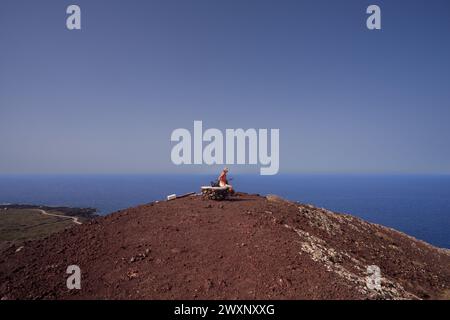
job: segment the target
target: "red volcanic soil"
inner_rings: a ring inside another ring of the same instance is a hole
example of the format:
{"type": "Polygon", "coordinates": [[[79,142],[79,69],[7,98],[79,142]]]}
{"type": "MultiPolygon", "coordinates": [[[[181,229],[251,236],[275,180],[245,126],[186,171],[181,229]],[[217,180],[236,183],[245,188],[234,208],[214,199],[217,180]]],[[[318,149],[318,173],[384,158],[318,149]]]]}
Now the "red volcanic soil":
{"type": "Polygon", "coordinates": [[[257,195],[239,194],[233,200],[217,202],[196,196],[144,205],[115,213],[36,241],[28,241],[20,251],[15,245],[4,246],[0,251],[0,299],[419,299],[449,298],[450,286],[450,255],[447,249],[439,249],[394,230],[366,222],[358,218],[284,200],[275,196],[262,197],[257,195]],[[80,266],[82,274],[81,290],[68,290],[66,286],[66,267],[74,264],[80,266]],[[371,265],[379,266],[382,276],[381,289],[371,289],[366,285],[367,269],[371,265]]]}

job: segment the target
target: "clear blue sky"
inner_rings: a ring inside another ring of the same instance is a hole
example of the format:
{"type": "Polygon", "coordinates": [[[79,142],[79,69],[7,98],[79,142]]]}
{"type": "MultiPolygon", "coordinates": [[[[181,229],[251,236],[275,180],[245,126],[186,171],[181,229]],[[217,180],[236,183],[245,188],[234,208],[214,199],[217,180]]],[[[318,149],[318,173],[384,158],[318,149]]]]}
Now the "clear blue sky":
{"type": "MultiPolygon", "coordinates": [[[[202,167],[175,167],[170,160],[170,133],[177,128],[192,128],[194,120],[203,120],[204,127],[227,128],[280,128],[280,172],[421,173],[450,173],[450,0],[414,1],[317,0],[299,1],[214,0],[106,1],[65,0],[43,1],[1,0],[0,7],[0,173],[95,173],[196,172],[209,169],[202,167]],[[68,31],[65,26],[66,7],[74,3],[80,5],[82,12],[82,31],[68,31]],[[378,4],[382,10],[382,31],[367,31],[365,10],[369,4],[378,4]]],[[[257,168],[236,168],[236,171],[258,172],[257,168]]]]}

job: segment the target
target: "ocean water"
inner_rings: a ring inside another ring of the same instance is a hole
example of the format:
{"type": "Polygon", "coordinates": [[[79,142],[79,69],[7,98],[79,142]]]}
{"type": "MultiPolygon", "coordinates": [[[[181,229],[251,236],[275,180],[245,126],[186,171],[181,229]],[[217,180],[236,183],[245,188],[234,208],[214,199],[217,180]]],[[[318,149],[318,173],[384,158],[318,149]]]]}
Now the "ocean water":
{"type": "MultiPolygon", "coordinates": [[[[282,175],[270,176],[248,175],[236,175],[231,182],[238,191],[265,194],[276,194],[291,200],[308,203],[334,211],[352,214],[369,221],[392,227],[440,247],[450,248],[450,175],[314,175],[282,175]]],[[[128,207],[163,199],[171,193],[181,194],[199,190],[201,185],[208,185],[215,175],[38,175],[0,175],[0,203],[38,204],[60,206],[94,207],[98,209],[100,214],[106,214],[128,207]]]]}

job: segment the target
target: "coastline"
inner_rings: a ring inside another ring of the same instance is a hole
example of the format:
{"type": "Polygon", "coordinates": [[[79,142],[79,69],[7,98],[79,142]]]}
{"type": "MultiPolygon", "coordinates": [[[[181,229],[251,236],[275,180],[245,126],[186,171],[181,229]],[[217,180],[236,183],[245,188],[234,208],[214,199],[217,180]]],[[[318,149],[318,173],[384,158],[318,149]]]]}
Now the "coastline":
{"type": "Polygon", "coordinates": [[[35,205],[13,204],[7,205],[0,205],[0,246],[8,245],[8,243],[14,243],[21,244],[24,242],[45,238],[55,233],[62,232],[77,225],[81,225],[92,220],[98,216],[95,208],[83,208],[55,207],[35,205]]]}
{"type": "Polygon", "coordinates": [[[94,218],[98,216],[96,208],[82,208],[76,207],[54,206],[39,205],[25,204],[0,204],[0,209],[5,210],[5,208],[9,210],[10,209],[19,209],[38,210],[42,210],[49,213],[54,212],[64,213],[60,216],[77,217],[86,219],[90,219],[94,218]]]}

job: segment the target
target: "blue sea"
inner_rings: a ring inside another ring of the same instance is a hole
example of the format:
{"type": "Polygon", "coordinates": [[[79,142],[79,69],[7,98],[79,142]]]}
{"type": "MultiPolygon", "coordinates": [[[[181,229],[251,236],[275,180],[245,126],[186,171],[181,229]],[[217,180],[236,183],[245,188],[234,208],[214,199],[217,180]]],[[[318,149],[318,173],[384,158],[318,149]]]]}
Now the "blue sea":
{"type": "MultiPolygon", "coordinates": [[[[450,175],[310,175],[279,175],[275,176],[235,175],[232,183],[238,191],[265,194],[276,194],[291,200],[308,203],[334,211],[352,214],[369,221],[392,227],[437,246],[450,248],[450,175]]],[[[0,203],[37,204],[55,206],[90,207],[98,208],[100,214],[107,214],[125,208],[162,199],[171,193],[181,194],[193,191],[199,191],[200,185],[208,185],[215,175],[30,175],[0,175],[0,203]]]]}

